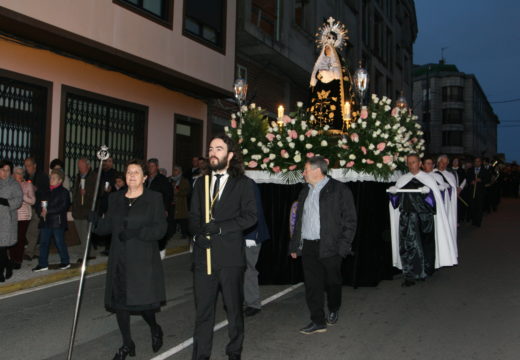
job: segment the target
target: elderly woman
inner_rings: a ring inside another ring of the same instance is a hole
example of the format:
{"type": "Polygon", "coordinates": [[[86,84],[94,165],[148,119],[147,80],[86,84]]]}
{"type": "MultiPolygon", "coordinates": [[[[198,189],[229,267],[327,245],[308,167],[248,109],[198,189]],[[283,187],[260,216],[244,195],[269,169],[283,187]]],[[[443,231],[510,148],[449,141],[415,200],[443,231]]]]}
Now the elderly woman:
{"type": "Polygon", "coordinates": [[[14,269],[20,269],[23,260],[24,248],[26,241],[26,234],[28,226],[32,216],[32,205],[34,205],[36,201],[34,187],[31,182],[24,181],[24,170],[21,166],[14,169],[13,178],[20,184],[23,194],[23,202],[21,206],[17,211],[18,227],[18,239],[17,243],[9,248],[9,256],[14,269]]]}
{"type": "Polygon", "coordinates": [[[7,248],[17,243],[17,209],[21,206],[23,197],[20,185],[11,177],[13,165],[10,161],[4,160],[0,162],[0,282],[4,282],[6,278],[9,279],[12,275],[12,267],[7,255],[7,248]]]}
{"type": "Polygon", "coordinates": [[[63,182],[65,175],[61,169],[56,169],[51,171],[50,180],[50,191],[42,201],[41,208],[40,237],[40,247],[39,264],[32,270],[36,272],[48,270],[48,257],[51,238],[54,237],[56,247],[60,257],[60,263],[59,268],[63,270],[70,268],[70,260],[67,247],[64,238],[64,234],[67,229],[67,211],[70,206],[70,195],[67,189],[63,188],[63,182]]]}
{"type": "MultiPolygon", "coordinates": [[[[155,314],[166,299],[162,263],[160,259],[158,242],[165,234],[167,226],[162,196],[159,192],[151,191],[144,187],[147,175],[146,164],[139,161],[132,161],[127,164],[125,172],[126,176],[127,190],[112,192],[109,197],[107,214],[96,223],[95,232],[99,235],[112,234],[107,271],[105,298],[105,305],[108,311],[115,312],[123,341],[123,345],[114,356],[114,360],[124,360],[128,355],[135,356],[135,346],[130,333],[130,314],[140,313],[151,328],[152,350],[157,353],[163,343],[163,335],[161,327],[156,323],[155,314]]],[[[92,213],[91,218],[96,216],[92,213]]]]}

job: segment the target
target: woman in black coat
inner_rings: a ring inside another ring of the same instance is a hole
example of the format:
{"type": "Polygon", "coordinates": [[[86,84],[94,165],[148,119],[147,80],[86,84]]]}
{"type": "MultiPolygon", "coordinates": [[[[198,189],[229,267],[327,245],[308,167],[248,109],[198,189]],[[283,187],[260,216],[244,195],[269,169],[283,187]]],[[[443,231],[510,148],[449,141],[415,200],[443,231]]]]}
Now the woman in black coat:
{"type": "Polygon", "coordinates": [[[127,355],[135,356],[135,346],[130,334],[130,314],[140,313],[150,327],[152,335],[152,347],[154,352],[158,351],[162,345],[163,333],[155,318],[155,314],[166,299],[163,270],[159,252],[158,241],[164,236],[167,226],[166,218],[161,194],[147,189],[143,185],[146,179],[146,165],[138,161],[132,161],[127,164],[126,173],[127,190],[111,193],[108,202],[108,209],[104,217],[99,220],[95,228],[95,234],[104,235],[112,234],[107,271],[105,298],[105,305],[108,311],[115,312],[123,340],[123,345],[115,355],[114,360],[125,359],[127,355]]]}

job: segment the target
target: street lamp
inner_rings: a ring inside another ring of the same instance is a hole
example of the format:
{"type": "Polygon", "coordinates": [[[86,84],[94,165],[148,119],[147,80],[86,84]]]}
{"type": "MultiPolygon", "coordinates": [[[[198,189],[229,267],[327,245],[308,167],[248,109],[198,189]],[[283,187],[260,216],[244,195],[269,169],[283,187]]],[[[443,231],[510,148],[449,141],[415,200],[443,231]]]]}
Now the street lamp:
{"type": "Polygon", "coordinates": [[[404,96],[403,91],[401,91],[401,94],[399,98],[397,99],[396,104],[397,107],[402,110],[406,109],[408,106],[406,99],[404,96]]]}
{"type": "Polygon", "coordinates": [[[237,101],[239,108],[240,113],[241,111],[242,105],[243,103],[246,99],[248,87],[247,81],[241,78],[237,78],[234,83],[234,87],[235,97],[237,101]]]}
{"type": "Polygon", "coordinates": [[[360,98],[360,104],[362,105],[366,90],[367,90],[368,86],[369,79],[367,70],[362,67],[360,62],[359,68],[358,68],[354,74],[354,78],[355,88],[360,98]]]}

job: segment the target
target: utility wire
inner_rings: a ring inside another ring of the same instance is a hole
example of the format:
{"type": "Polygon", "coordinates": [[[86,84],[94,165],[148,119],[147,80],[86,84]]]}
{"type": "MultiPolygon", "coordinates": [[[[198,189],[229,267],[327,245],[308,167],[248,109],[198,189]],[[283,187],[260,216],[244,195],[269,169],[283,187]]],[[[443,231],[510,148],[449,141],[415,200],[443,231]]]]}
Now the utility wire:
{"type": "Polygon", "coordinates": [[[490,101],[491,104],[499,104],[504,103],[519,102],[520,100],[520,98],[516,98],[516,99],[505,100],[501,101],[490,101]]]}

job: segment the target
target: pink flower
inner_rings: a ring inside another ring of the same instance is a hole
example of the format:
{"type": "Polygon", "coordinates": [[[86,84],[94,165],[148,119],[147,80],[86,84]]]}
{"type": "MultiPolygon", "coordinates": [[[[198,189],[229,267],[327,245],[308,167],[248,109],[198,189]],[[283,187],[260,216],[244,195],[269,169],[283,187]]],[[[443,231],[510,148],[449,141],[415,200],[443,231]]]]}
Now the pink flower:
{"type": "Polygon", "coordinates": [[[391,116],[396,117],[398,113],[399,109],[396,107],[394,107],[391,112],[391,116]]]}
{"type": "Polygon", "coordinates": [[[234,119],[232,119],[231,122],[231,127],[233,128],[237,128],[237,121],[234,119]]]}
{"type": "Polygon", "coordinates": [[[290,165],[288,169],[292,171],[293,170],[297,168],[297,165],[293,164],[295,165],[290,165]]]}
{"type": "Polygon", "coordinates": [[[308,137],[310,137],[312,134],[312,130],[307,130],[309,131],[305,132],[305,136],[308,137]]]}
{"type": "Polygon", "coordinates": [[[355,163],[353,162],[355,161],[349,161],[346,165],[347,168],[349,168],[353,167],[355,163]]]}
{"type": "Polygon", "coordinates": [[[271,143],[275,137],[275,135],[271,133],[268,133],[266,136],[267,140],[268,139],[271,143]]]}
{"type": "Polygon", "coordinates": [[[362,153],[366,155],[367,153],[367,151],[366,147],[362,146],[361,147],[361,151],[364,152],[362,153]]]}
{"type": "Polygon", "coordinates": [[[279,173],[281,170],[279,166],[275,166],[271,169],[276,173],[279,173]]]}
{"type": "Polygon", "coordinates": [[[368,164],[374,164],[374,161],[370,159],[367,159],[366,162],[368,164]]]}
{"type": "Polygon", "coordinates": [[[314,157],[314,153],[310,152],[309,151],[306,155],[308,159],[309,158],[314,157]]]}
{"type": "Polygon", "coordinates": [[[388,155],[386,155],[382,157],[383,161],[384,164],[388,164],[389,163],[393,160],[392,156],[388,155]]]}
{"type": "Polygon", "coordinates": [[[363,119],[367,119],[368,117],[368,111],[366,107],[364,106],[361,110],[360,114],[360,118],[363,119]]]}
{"type": "Polygon", "coordinates": [[[248,162],[248,167],[251,168],[256,168],[258,165],[259,164],[255,161],[252,161],[248,162]]]}
{"type": "Polygon", "coordinates": [[[350,136],[351,140],[355,142],[358,142],[359,140],[359,135],[356,133],[352,133],[350,136]]]}
{"type": "Polygon", "coordinates": [[[283,148],[280,152],[280,153],[282,156],[282,157],[287,154],[287,151],[284,149],[283,148]]]}
{"type": "Polygon", "coordinates": [[[269,159],[271,158],[267,157],[263,159],[263,163],[267,163],[271,160],[269,159]]]}
{"type": "Polygon", "coordinates": [[[329,159],[325,158],[324,160],[329,166],[330,162],[329,159]]]}
{"type": "Polygon", "coordinates": [[[415,137],[411,139],[412,144],[413,143],[416,143],[417,142],[417,138],[415,137]]]}
{"type": "Polygon", "coordinates": [[[285,124],[286,124],[290,123],[292,119],[287,115],[284,115],[282,119],[284,123],[285,124]]]}
{"type": "Polygon", "coordinates": [[[344,144],[340,146],[342,147],[341,148],[345,149],[345,150],[349,149],[349,146],[344,144]]]}
{"type": "Polygon", "coordinates": [[[297,134],[296,130],[290,130],[289,129],[288,134],[292,139],[297,139],[298,137],[298,132],[297,134]]]}
{"type": "Polygon", "coordinates": [[[384,142],[380,142],[382,143],[377,144],[377,148],[379,151],[383,151],[385,149],[386,145],[384,142]]]}

